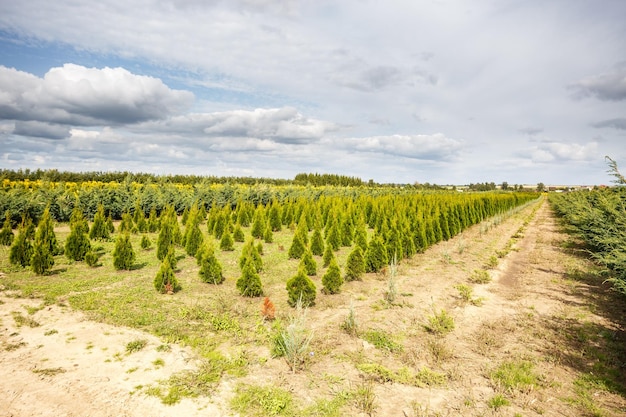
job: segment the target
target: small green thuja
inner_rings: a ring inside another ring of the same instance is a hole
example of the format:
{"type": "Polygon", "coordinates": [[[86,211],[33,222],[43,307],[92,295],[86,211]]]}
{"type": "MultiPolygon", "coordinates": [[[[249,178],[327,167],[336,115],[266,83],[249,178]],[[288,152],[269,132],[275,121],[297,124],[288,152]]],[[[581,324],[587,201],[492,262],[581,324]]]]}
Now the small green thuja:
{"type": "Polygon", "coordinates": [[[150,248],[152,244],[152,243],[149,237],[143,234],[140,245],[142,249],[146,250],[150,248]]]}
{"type": "Polygon", "coordinates": [[[299,268],[298,273],[286,282],[286,287],[288,294],[288,304],[293,307],[296,307],[297,303],[301,302],[304,308],[315,304],[316,294],[316,286],[307,275],[305,270],[303,268],[299,268]]]}
{"type": "Polygon", "coordinates": [[[161,293],[166,294],[172,294],[182,289],[178,281],[175,276],[174,272],[171,266],[168,258],[165,258],[161,264],[161,265],[154,280],[154,285],[157,290],[161,293]]]}
{"type": "Polygon", "coordinates": [[[113,262],[115,269],[120,270],[124,269],[127,270],[131,270],[136,256],[131,243],[129,233],[127,232],[118,236],[113,253],[113,262]]]}
{"type": "Polygon", "coordinates": [[[342,285],[344,281],[341,275],[340,269],[337,262],[335,258],[333,257],[330,262],[330,264],[326,272],[322,277],[323,291],[328,294],[335,294],[339,293],[342,285]]]}
{"type": "Polygon", "coordinates": [[[307,275],[312,276],[317,275],[317,264],[313,258],[312,252],[308,249],[305,250],[300,262],[300,267],[304,268],[307,275]]]}
{"type": "Polygon", "coordinates": [[[14,237],[12,229],[11,218],[10,212],[7,209],[6,213],[5,218],[2,229],[0,231],[0,245],[9,246],[12,244],[14,237]]]}
{"type": "Polygon", "coordinates": [[[236,286],[242,296],[247,297],[258,297],[263,295],[263,290],[260,277],[254,265],[253,260],[247,259],[244,264],[240,278],[236,281],[236,286]]]}
{"type": "Polygon", "coordinates": [[[202,258],[200,262],[200,267],[199,274],[203,282],[215,284],[220,284],[224,282],[225,278],[222,272],[222,267],[212,250],[210,253],[206,253],[202,258]]]}

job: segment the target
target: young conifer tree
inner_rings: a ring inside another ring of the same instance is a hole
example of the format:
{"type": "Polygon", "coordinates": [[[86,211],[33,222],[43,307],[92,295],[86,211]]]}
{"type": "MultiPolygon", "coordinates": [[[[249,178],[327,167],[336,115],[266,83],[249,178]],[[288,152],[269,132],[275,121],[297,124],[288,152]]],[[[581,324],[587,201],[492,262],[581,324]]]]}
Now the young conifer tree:
{"type": "Polygon", "coordinates": [[[173,226],[171,222],[168,218],[163,218],[161,224],[161,229],[157,241],[157,258],[162,261],[167,254],[170,248],[174,246],[174,233],[173,226]]]}
{"type": "Polygon", "coordinates": [[[245,235],[240,224],[238,222],[234,227],[233,236],[233,240],[236,242],[244,242],[245,240],[245,235]]]}
{"type": "Polygon", "coordinates": [[[324,243],[320,228],[315,228],[312,236],[311,241],[310,249],[313,255],[319,256],[323,256],[324,250],[324,243]]]}
{"type": "Polygon", "coordinates": [[[220,241],[220,249],[223,251],[233,251],[234,249],[234,241],[230,231],[226,230],[225,230],[220,241]]]}
{"type": "Polygon", "coordinates": [[[254,238],[261,239],[263,238],[266,228],[265,214],[262,206],[260,206],[255,210],[254,218],[252,226],[251,233],[254,238]]]}
{"type": "Polygon", "coordinates": [[[215,255],[212,250],[209,254],[207,251],[200,262],[200,266],[199,275],[202,281],[207,283],[216,284],[220,284],[224,282],[225,278],[222,272],[222,267],[215,255]]]}
{"type": "Polygon", "coordinates": [[[323,267],[327,267],[329,266],[332,259],[335,258],[333,250],[331,246],[330,245],[326,245],[323,256],[323,267]]]}
{"type": "Polygon", "coordinates": [[[258,297],[263,295],[262,285],[259,274],[257,273],[252,260],[247,259],[242,269],[242,274],[236,283],[236,286],[242,296],[247,297],[258,297]]]}
{"type": "Polygon", "coordinates": [[[9,246],[12,244],[14,237],[11,221],[11,216],[9,211],[7,209],[6,213],[5,218],[2,229],[0,231],[0,245],[9,246]]]}
{"type": "Polygon", "coordinates": [[[361,280],[363,275],[366,270],[365,259],[360,247],[356,245],[348,256],[346,265],[345,280],[350,281],[361,280]]]}
{"type": "Polygon", "coordinates": [[[340,292],[340,288],[344,281],[341,275],[340,269],[335,258],[333,257],[328,268],[326,272],[322,277],[323,291],[328,294],[335,294],[340,292]]]}
{"type": "Polygon", "coordinates": [[[109,239],[110,235],[110,231],[107,222],[104,211],[104,206],[100,203],[99,203],[95,214],[93,224],[89,232],[89,238],[94,239],[102,240],[109,239]]]}
{"type": "Polygon", "coordinates": [[[115,247],[113,253],[113,262],[115,269],[119,270],[123,269],[130,270],[135,260],[135,256],[136,256],[131,243],[129,234],[127,232],[121,234],[117,237],[115,247]]]}
{"type": "Polygon", "coordinates": [[[157,290],[158,291],[163,294],[170,293],[174,293],[180,291],[182,288],[175,276],[174,271],[167,258],[165,258],[161,264],[160,268],[155,277],[154,281],[154,285],[157,290]]]}
{"type": "Polygon", "coordinates": [[[263,261],[258,249],[254,244],[254,240],[250,239],[242,248],[242,253],[239,260],[239,264],[242,269],[247,261],[250,260],[254,268],[257,273],[263,271],[263,261]]]}
{"type": "Polygon", "coordinates": [[[188,255],[194,256],[203,243],[204,238],[200,229],[199,225],[200,221],[198,210],[193,208],[189,214],[186,224],[185,235],[184,239],[185,243],[185,249],[188,255]]]}
{"type": "Polygon", "coordinates": [[[14,265],[19,265],[23,267],[29,267],[33,251],[32,241],[32,221],[27,217],[23,217],[22,222],[18,230],[18,233],[10,248],[9,259],[10,263],[14,265]]]}
{"type": "Polygon", "coordinates": [[[67,239],[65,245],[65,254],[67,258],[73,261],[82,261],[87,253],[91,248],[89,237],[88,238],[89,227],[87,222],[83,215],[82,210],[75,208],[72,213],[70,224],[70,234],[67,239]]]}
{"type": "Polygon", "coordinates": [[[381,270],[388,262],[387,251],[381,236],[377,234],[372,237],[372,239],[368,246],[365,256],[365,266],[366,272],[377,272],[381,270]]]}
{"type": "Polygon", "coordinates": [[[304,252],[300,262],[300,267],[302,267],[305,271],[308,276],[315,276],[317,273],[317,264],[314,259],[310,250],[306,249],[304,252]]]}
{"type": "Polygon", "coordinates": [[[306,248],[301,238],[300,234],[296,233],[293,238],[292,243],[288,251],[288,255],[290,259],[300,259],[304,253],[306,248]]]}
{"type": "Polygon", "coordinates": [[[54,259],[53,255],[57,249],[57,244],[56,237],[54,233],[52,220],[48,208],[46,208],[38,226],[35,236],[30,264],[32,271],[39,275],[43,274],[49,271],[54,264],[54,259]]]}
{"type": "Polygon", "coordinates": [[[149,216],[147,222],[147,231],[151,233],[153,233],[159,230],[160,225],[160,221],[157,215],[156,210],[153,206],[150,211],[149,216]]]}
{"type": "Polygon", "coordinates": [[[295,307],[300,299],[303,307],[313,306],[315,304],[316,294],[316,286],[308,276],[303,268],[299,268],[298,273],[286,282],[286,287],[288,294],[288,304],[293,307],[295,307]]]}

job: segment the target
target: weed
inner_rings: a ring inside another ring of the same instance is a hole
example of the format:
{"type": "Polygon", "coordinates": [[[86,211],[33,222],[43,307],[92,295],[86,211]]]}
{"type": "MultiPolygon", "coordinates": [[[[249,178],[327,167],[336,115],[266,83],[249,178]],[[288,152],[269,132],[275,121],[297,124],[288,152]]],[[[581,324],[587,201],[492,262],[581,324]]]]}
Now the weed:
{"type": "Polygon", "coordinates": [[[152,363],[155,367],[160,368],[158,367],[163,367],[165,364],[164,360],[160,358],[156,358],[152,363]]]}
{"type": "Polygon", "coordinates": [[[488,406],[495,411],[499,410],[501,408],[510,404],[510,402],[501,394],[495,394],[487,403],[488,406]]]}
{"type": "Polygon", "coordinates": [[[59,333],[58,332],[56,329],[52,329],[47,331],[43,334],[46,336],[49,336],[55,334],[59,333]]]}
{"type": "Polygon", "coordinates": [[[253,417],[276,416],[293,416],[298,415],[295,409],[292,394],[289,392],[276,387],[249,385],[239,385],[236,389],[236,393],[230,403],[232,409],[244,415],[253,417]]]}
{"type": "Polygon", "coordinates": [[[25,325],[29,327],[34,328],[40,326],[40,323],[39,323],[32,318],[23,316],[20,312],[15,311],[11,312],[17,327],[20,327],[25,325]]]}
{"type": "Polygon", "coordinates": [[[442,309],[439,313],[435,313],[428,318],[428,322],[425,327],[428,331],[434,334],[443,335],[447,334],[453,331],[455,327],[454,320],[446,311],[442,309]]]}
{"type": "Polygon", "coordinates": [[[147,346],[148,342],[147,340],[143,339],[137,339],[126,344],[126,353],[129,354],[137,352],[141,350],[147,346]]]}
{"type": "Polygon", "coordinates": [[[48,376],[54,376],[61,373],[65,373],[66,371],[65,369],[58,367],[59,368],[54,368],[32,369],[32,372],[39,375],[48,376]]]}
{"type": "Polygon", "coordinates": [[[279,330],[274,339],[274,345],[272,349],[273,354],[278,357],[284,357],[292,372],[302,368],[308,358],[310,351],[309,347],[313,336],[306,322],[306,317],[307,309],[302,307],[302,302],[299,300],[296,305],[296,310],[294,315],[290,318],[290,322],[286,328],[281,329],[279,325],[279,330]]]}
{"type": "Polygon", "coordinates": [[[4,345],[4,350],[7,351],[13,351],[19,349],[19,348],[27,345],[26,343],[22,341],[23,342],[13,343],[9,343],[4,345]]]}
{"type": "Polygon", "coordinates": [[[171,351],[171,347],[167,344],[162,344],[158,346],[157,345],[156,350],[158,352],[167,352],[171,351]]]}
{"type": "Polygon", "coordinates": [[[372,344],[378,349],[387,351],[393,353],[403,352],[403,346],[399,343],[395,341],[392,337],[383,331],[379,330],[371,330],[364,333],[362,337],[367,341],[372,344]]]}
{"type": "Polygon", "coordinates": [[[498,262],[498,258],[496,255],[492,255],[489,259],[486,264],[486,268],[489,269],[494,269],[498,266],[499,260],[498,262]]]}
{"type": "Polygon", "coordinates": [[[539,377],[533,371],[533,365],[531,362],[523,361],[505,361],[491,373],[491,379],[499,386],[508,391],[518,390],[521,391],[526,391],[531,389],[539,384],[539,377]]]}
{"type": "Polygon", "coordinates": [[[409,368],[405,367],[401,368],[396,372],[380,364],[372,363],[362,363],[355,366],[369,378],[380,383],[384,383],[393,382],[417,387],[434,386],[442,386],[446,381],[446,375],[438,372],[433,371],[426,367],[421,368],[417,373],[413,373],[409,368]]]}
{"type": "Polygon", "coordinates": [[[135,372],[140,368],[136,367],[131,367],[133,368],[129,368],[126,372],[126,373],[130,374],[135,372]]]}
{"type": "Polygon", "coordinates": [[[483,298],[473,298],[473,289],[465,284],[459,284],[454,287],[458,290],[461,298],[464,303],[469,303],[473,305],[478,306],[482,305],[483,298]]]}
{"type": "Polygon", "coordinates": [[[485,284],[490,283],[492,279],[488,271],[487,271],[483,269],[475,269],[471,275],[468,280],[470,283],[481,284],[485,284]]]}
{"type": "Polygon", "coordinates": [[[376,400],[376,395],[374,391],[374,386],[372,380],[363,380],[356,388],[353,392],[353,398],[355,406],[369,416],[373,415],[377,407],[376,400]]]}
{"type": "Polygon", "coordinates": [[[395,302],[398,292],[396,286],[396,278],[398,265],[397,264],[397,259],[394,255],[394,258],[389,266],[389,272],[388,287],[385,293],[385,301],[391,305],[395,302]]]}
{"type": "Polygon", "coordinates": [[[451,349],[447,346],[443,340],[433,338],[429,338],[427,342],[427,347],[429,352],[435,363],[439,363],[444,362],[454,357],[454,354],[451,349]]]}
{"type": "Polygon", "coordinates": [[[358,333],[358,324],[354,307],[352,300],[351,301],[349,309],[349,312],[341,326],[343,330],[347,333],[352,336],[356,336],[358,333]]]}

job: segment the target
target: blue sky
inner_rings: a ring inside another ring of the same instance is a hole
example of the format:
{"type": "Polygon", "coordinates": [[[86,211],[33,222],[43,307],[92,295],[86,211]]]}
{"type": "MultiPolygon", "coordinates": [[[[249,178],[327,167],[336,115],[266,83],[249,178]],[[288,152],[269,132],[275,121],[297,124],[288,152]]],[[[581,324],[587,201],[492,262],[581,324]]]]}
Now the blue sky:
{"type": "Polygon", "coordinates": [[[605,154],[626,166],[626,2],[620,0],[590,1],[478,1],[268,0],[153,0],[84,2],[27,0],[0,3],[0,167],[83,171],[102,170],[289,178],[300,172],[335,173],[383,182],[457,184],[490,181],[514,184],[609,184],[605,154]]]}

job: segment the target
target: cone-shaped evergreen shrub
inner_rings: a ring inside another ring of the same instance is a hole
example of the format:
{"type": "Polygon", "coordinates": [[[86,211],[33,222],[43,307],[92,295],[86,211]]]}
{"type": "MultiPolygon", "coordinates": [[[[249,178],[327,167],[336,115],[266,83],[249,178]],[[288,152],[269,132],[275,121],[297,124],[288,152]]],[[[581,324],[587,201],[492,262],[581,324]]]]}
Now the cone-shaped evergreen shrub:
{"type": "Polygon", "coordinates": [[[259,275],[256,271],[253,263],[249,258],[245,263],[242,269],[242,274],[236,283],[236,286],[242,296],[249,297],[258,297],[263,295],[263,291],[261,281],[259,275]]]}
{"type": "Polygon", "coordinates": [[[273,243],[274,238],[273,235],[272,227],[268,225],[264,235],[264,239],[265,243],[273,243]]]}
{"type": "Polygon", "coordinates": [[[268,217],[269,217],[268,221],[271,231],[276,232],[281,231],[282,228],[281,213],[280,207],[276,201],[274,201],[271,206],[269,212],[268,217]]]}
{"type": "Polygon", "coordinates": [[[244,242],[245,240],[245,236],[241,226],[238,224],[236,224],[234,228],[233,235],[233,240],[236,242],[244,242]]]}
{"type": "Polygon", "coordinates": [[[72,215],[72,219],[70,225],[71,230],[65,244],[65,254],[68,259],[75,261],[80,261],[84,260],[86,254],[91,248],[90,240],[87,234],[88,230],[88,225],[83,216],[82,211],[75,209],[72,215]]]}
{"type": "Polygon", "coordinates": [[[104,206],[100,203],[97,208],[94,218],[93,224],[89,233],[89,237],[92,239],[96,239],[100,240],[109,239],[110,235],[110,231],[104,211],[104,206]]]}
{"type": "Polygon", "coordinates": [[[307,275],[312,276],[317,275],[317,264],[314,259],[310,250],[306,249],[302,257],[300,262],[300,266],[304,269],[307,275]]]}
{"type": "Polygon", "coordinates": [[[201,259],[200,266],[199,275],[202,281],[207,283],[216,284],[221,284],[225,279],[222,272],[222,267],[218,260],[213,252],[207,254],[201,259]]]}
{"type": "Polygon", "coordinates": [[[263,255],[264,251],[263,245],[262,242],[258,242],[258,244],[256,246],[257,252],[259,255],[263,255]]]}
{"type": "Polygon", "coordinates": [[[243,268],[245,264],[250,259],[256,272],[261,272],[263,269],[263,262],[260,254],[259,254],[258,249],[254,244],[254,240],[251,239],[243,246],[241,255],[239,261],[240,268],[244,269],[243,268]]]}
{"type": "Polygon", "coordinates": [[[375,235],[372,239],[368,246],[365,256],[365,262],[366,272],[377,272],[381,270],[388,262],[386,247],[385,246],[380,235],[375,235]]]}
{"type": "Polygon", "coordinates": [[[99,256],[98,255],[93,249],[90,249],[85,255],[84,259],[86,264],[89,266],[94,267],[98,265],[99,256]]]}
{"type": "Polygon", "coordinates": [[[172,224],[168,219],[164,218],[162,222],[161,227],[157,241],[157,258],[162,261],[166,255],[171,247],[173,247],[174,243],[173,228],[172,224]]]}
{"type": "Polygon", "coordinates": [[[160,268],[155,277],[154,281],[154,285],[157,291],[164,294],[167,293],[174,293],[180,291],[182,288],[179,283],[175,276],[174,271],[167,258],[165,258],[161,264],[160,268]]]}
{"type": "Polygon", "coordinates": [[[200,229],[196,221],[192,219],[188,219],[186,232],[185,235],[185,250],[189,256],[194,256],[199,248],[203,243],[204,238],[200,229]]]}
{"type": "Polygon", "coordinates": [[[313,306],[315,304],[316,294],[316,287],[312,280],[307,276],[306,272],[303,268],[299,268],[298,273],[286,282],[286,287],[288,294],[288,304],[294,308],[300,299],[303,307],[313,306]]]}
{"type": "Polygon", "coordinates": [[[362,223],[358,224],[355,230],[354,241],[355,244],[360,247],[363,253],[365,253],[367,249],[367,232],[365,227],[365,223],[362,223]]]}
{"type": "Polygon", "coordinates": [[[14,235],[12,229],[11,219],[10,212],[6,210],[6,215],[4,223],[2,228],[0,231],[0,245],[9,246],[13,243],[14,235]]]}
{"type": "Polygon", "coordinates": [[[234,242],[233,238],[231,234],[228,230],[225,230],[220,241],[220,249],[223,251],[233,251],[234,249],[234,242]]]}
{"type": "Polygon", "coordinates": [[[332,258],[329,266],[326,272],[322,277],[323,291],[328,294],[335,294],[340,292],[340,289],[344,281],[341,276],[340,269],[335,258],[332,258]]]}
{"type": "Polygon", "coordinates": [[[341,246],[348,247],[352,245],[353,239],[353,225],[350,217],[346,215],[341,224],[341,246]]]}
{"type": "Polygon", "coordinates": [[[341,236],[339,232],[339,230],[336,224],[334,224],[329,230],[329,231],[326,238],[326,245],[330,246],[334,251],[336,251],[340,249],[341,245],[341,236]]]}
{"type": "Polygon", "coordinates": [[[350,281],[361,280],[363,275],[366,271],[364,255],[359,246],[355,246],[354,248],[348,256],[346,263],[345,278],[346,281],[350,281]]]}
{"type": "Polygon", "coordinates": [[[227,219],[224,214],[220,212],[220,214],[219,212],[215,218],[215,219],[212,232],[216,239],[221,239],[224,232],[227,228],[227,219]]]}
{"type": "Polygon", "coordinates": [[[135,253],[132,247],[129,234],[124,232],[117,237],[115,247],[112,254],[113,256],[113,262],[115,269],[119,270],[123,269],[130,270],[135,260],[135,253]]]}
{"type": "Polygon", "coordinates": [[[288,255],[290,259],[300,259],[304,253],[306,248],[302,240],[300,234],[296,233],[293,238],[292,243],[288,251],[288,255]]]}
{"type": "Polygon", "coordinates": [[[322,256],[324,252],[324,243],[322,235],[320,229],[316,228],[313,233],[311,240],[311,244],[310,249],[313,255],[322,256]]]}
{"type": "Polygon", "coordinates": [[[327,267],[329,266],[332,259],[335,258],[333,250],[331,246],[330,245],[326,245],[323,256],[323,267],[327,267]]]}
{"type": "Polygon", "coordinates": [[[10,248],[9,260],[11,264],[26,267],[30,265],[30,263],[33,251],[33,247],[31,242],[31,238],[29,238],[30,230],[32,223],[29,218],[24,218],[17,234],[10,248]]]}
{"type": "Polygon", "coordinates": [[[160,229],[160,221],[157,215],[156,210],[154,207],[150,210],[149,217],[147,223],[147,231],[151,233],[153,233],[160,229]]]}
{"type": "Polygon", "coordinates": [[[106,225],[109,231],[109,233],[114,233],[115,231],[113,220],[110,214],[109,215],[106,221],[106,225]]]}
{"type": "Polygon", "coordinates": [[[55,234],[53,228],[53,223],[49,212],[49,208],[46,208],[38,226],[35,236],[32,255],[30,261],[30,265],[33,272],[40,275],[45,273],[51,269],[54,264],[54,259],[53,255],[58,250],[58,246],[55,234]]]}
{"type": "Polygon", "coordinates": [[[150,239],[147,235],[144,235],[143,234],[142,239],[140,244],[141,248],[145,250],[150,248],[152,244],[151,240],[150,239]]]}
{"type": "Polygon", "coordinates": [[[266,229],[265,218],[261,205],[256,211],[254,217],[253,225],[252,226],[251,233],[254,238],[262,239],[266,229]]]}
{"type": "Polygon", "coordinates": [[[122,219],[120,223],[118,228],[118,232],[122,233],[126,232],[131,233],[133,229],[134,225],[132,215],[128,212],[124,212],[122,215],[122,219]]]}

